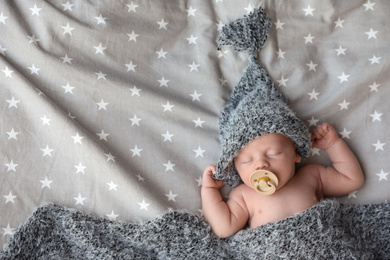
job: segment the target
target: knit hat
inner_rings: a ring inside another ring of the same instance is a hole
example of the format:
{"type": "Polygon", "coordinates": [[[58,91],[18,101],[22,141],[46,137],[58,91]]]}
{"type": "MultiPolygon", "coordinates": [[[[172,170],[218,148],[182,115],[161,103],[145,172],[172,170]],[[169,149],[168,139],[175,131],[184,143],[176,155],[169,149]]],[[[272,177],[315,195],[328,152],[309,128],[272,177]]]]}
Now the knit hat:
{"type": "Polygon", "coordinates": [[[239,185],[242,181],[234,165],[234,158],[245,145],[256,138],[269,133],[275,133],[282,134],[288,137],[295,143],[298,154],[304,159],[309,155],[311,144],[309,131],[303,122],[297,118],[293,111],[288,107],[286,98],[275,86],[260,63],[257,60],[257,53],[263,46],[267,38],[271,23],[270,19],[266,17],[265,9],[259,8],[249,15],[232,22],[222,28],[221,36],[219,40],[221,45],[231,45],[235,51],[246,51],[251,62],[246,71],[234,89],[226,106],[222,108],[219,117],[219,136],[222,147],[222,152],[219,160],[217,164],[217,170],[213,177],[222,180],[229,185],[233,187],[239,185]]]}

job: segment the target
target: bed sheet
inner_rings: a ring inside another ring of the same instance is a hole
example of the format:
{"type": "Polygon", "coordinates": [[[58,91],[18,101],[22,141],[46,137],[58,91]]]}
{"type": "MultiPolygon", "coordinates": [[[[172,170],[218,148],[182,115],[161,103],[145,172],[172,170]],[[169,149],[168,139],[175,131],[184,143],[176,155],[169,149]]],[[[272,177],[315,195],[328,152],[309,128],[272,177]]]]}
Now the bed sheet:
{"type": "MultiPolygon", "coordinates": [[[[168,210],[182,209],[202,215],[200,198],[201,176],[205,167],[217,161],[220,150],[218,138],[218,114],[248,63],[245,53],[237,53],[227,46],[218,51],[216,40],[223,25],[250,12],[262,3],[254,0],[235,1],[231,0],[194,1],[190,0],[153,1],[139,0],[115,1],[39,1],[6,0],[0,2],[0,106],[1,112],[0,137],[0,244],[5,243],[18,226],[40,205],[52,202],[120,221],[143,221],[151,219],[168,210]]],[[[388,153],[389,132],[390,34],[388,30],[390,6],[386,0],[332,1],[268,1],[262,2],[273,23],[267,43],[259,56],[274,82],[287,97],[293,109],[312,128],[323,121],[332,123],[360,160],[366,176],[366,183],[362,188],[338,199],[350,203],[374,203],[386,201],[390,197],[389,180],[390,165],[388,153]]],[[[311,155],[303,164],[315,162],[330,164],[324,151],[312,149],[311,155]]],[[[224,187],[224,194],[229,193],[229,187],[224,187]]]]}

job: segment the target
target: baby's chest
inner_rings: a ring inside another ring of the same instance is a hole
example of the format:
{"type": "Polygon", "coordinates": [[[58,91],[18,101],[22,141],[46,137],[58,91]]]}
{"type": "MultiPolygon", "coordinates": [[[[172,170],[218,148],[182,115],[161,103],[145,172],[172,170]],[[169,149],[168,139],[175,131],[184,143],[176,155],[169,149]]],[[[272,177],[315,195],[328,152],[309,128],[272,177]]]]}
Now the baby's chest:
{"type": "Polygon", "coordinates": [[[248,203],[250,208],[249,212],[250,212],[249,224],[251,228],[271,222],[281,220],[299,212],[301,212],[311,207],[319,202],[319,201],[314,191],[310,190],[300,189],[302,190],[295,190],[294,192],[282,193],[277,194],[278,192],[273,195],[269,196],[260,196],[252,197],[250,203],[248,203]]]}

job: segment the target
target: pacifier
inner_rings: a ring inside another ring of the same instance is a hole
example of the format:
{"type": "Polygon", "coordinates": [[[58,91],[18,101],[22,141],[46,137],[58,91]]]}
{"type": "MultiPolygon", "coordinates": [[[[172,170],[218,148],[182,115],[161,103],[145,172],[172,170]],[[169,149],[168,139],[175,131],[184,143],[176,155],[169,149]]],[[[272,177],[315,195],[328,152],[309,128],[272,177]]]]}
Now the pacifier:
{"type": "Polygon", "coordinates": [[[276,188],[278,185],[278,179],[275,174],[269,171],[265,170],[258,170],[254,172],[253,172],[250,177],[250,182],[254,189],[259,193],[263,195],[269,195],[273,194],[276,190],[276,188]]]}

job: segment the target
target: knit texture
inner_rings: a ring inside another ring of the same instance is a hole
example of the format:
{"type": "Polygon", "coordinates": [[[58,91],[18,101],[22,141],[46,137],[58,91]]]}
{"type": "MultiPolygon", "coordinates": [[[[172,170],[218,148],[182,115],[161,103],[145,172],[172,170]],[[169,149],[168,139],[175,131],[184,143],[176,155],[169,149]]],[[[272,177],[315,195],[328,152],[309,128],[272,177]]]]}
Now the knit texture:
{"type": "Polygon", "coordinates": [[[253,140],[260,136],[270,133],[275,133],[282,134],[290,138],[295,144],[298,152],[302,159],[306,158],[309,154],[311,144],[309,131],[305,125],[294,113],[288,106],[286,97],[277,89],[269,77],[266,71],[257,60],[257,53],[263,46],[267,38],[271,22],[266,16],[264,9],[259,8],[249,15],[239,19],[223,27],[219,41],[221,45],[231,45],[235,51],[245,51],[252,62],[248,67],[231,94],[230,99],[222,109],[219,116],[219,127],[220,141],[222,148],[221,155],[217,164],[217,172],[212,177],[225,181],[228,185],[236,186],[242,182],[234,165],[234,158],[240,149],[253,140]]]}
{"type": "Polygon", "coordinates": [[[113,221],[75,210],[51,204],[38,208],[31,218],[18,229],[0,254],[0,260],[21,259],[139,259],[387,259],[390,255],[390,204],[348,205],[329,200],[323,200],[312,208],[288,218],[274,223],[269,223],[256,228],[243,230],[227,239],[220,239],[213,234],[205,219],[189,213],[175,211],[167,213],[158,218],[143,224],[135,224],[113,221]]]}

